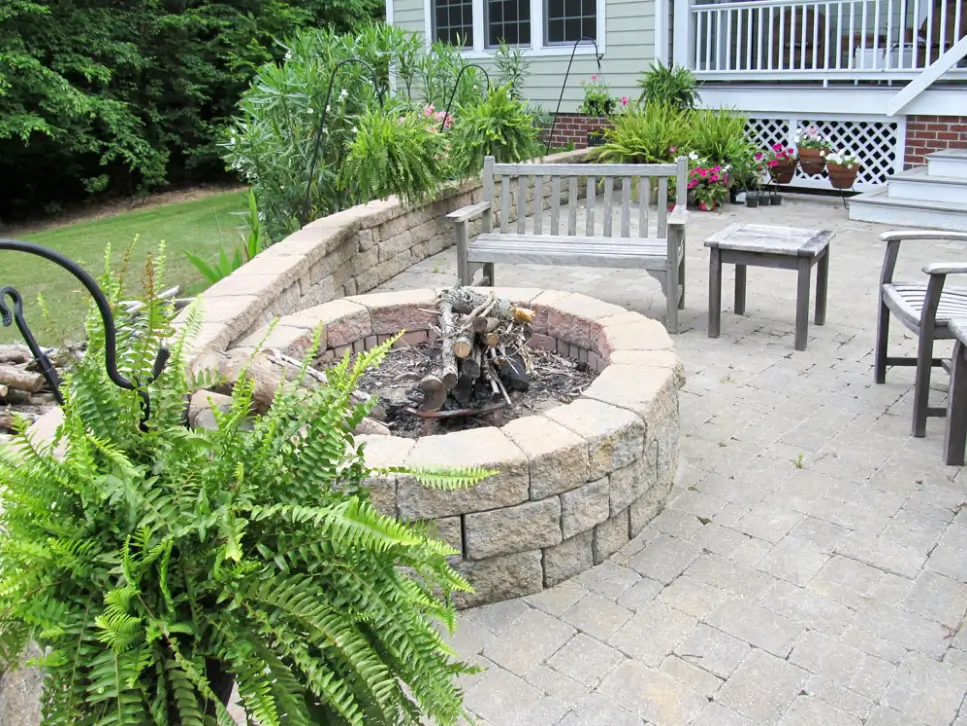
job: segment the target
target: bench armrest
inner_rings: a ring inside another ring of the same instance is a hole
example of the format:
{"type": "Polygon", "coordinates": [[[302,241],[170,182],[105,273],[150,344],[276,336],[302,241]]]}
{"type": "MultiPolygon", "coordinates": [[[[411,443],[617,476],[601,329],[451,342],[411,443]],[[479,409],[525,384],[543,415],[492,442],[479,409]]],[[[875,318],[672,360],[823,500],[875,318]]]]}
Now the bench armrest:
{"type": "Polygon", "coordinates": [[[487,201],[482,201],[459,209],[447,215],[447,218],[456,223],[466,222],[483,214],[491,209],[491,202],[487,201]]]}
{"type": "Polygon", "coordinates": [[[930,263],[923,266],[922,271],[928,275],[967,274],[967,263],[930,263]]]}
{"type": "Polygon", "coordinates": [[[670,225],[680,226],[684,227],[687,223],[689,216],[689,214],[685,206],[676,204],[667,219],[667,224],[670,225]]]}

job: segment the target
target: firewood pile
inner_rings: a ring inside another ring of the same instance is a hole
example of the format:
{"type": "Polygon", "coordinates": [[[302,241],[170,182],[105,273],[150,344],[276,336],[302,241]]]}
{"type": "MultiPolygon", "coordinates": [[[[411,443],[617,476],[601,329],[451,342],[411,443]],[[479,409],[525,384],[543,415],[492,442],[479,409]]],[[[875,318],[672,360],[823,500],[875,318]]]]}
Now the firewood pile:
{"type": "Polygon", "coordinates": [[[467,287],[454,287],[441,292],[437,299],[438,327],[441,350],[438,366],[419,382],[418,389],[423,396],[419,409],[410,409],[409,413],[426,418],[439,418],[493,410],[512,405],[510,392],[528,390],[528,373],[530,366],[526,343],[530,335],[529,323],[534,319],[534,311],[467,287]],[[456,405],[447,405],[451,399],[456,405]]]}
{"type": "MultiPolygon", "coordinates": [[[[38,365],[27,347],[19,344],[0,345],[0,435],[12,433],[15,412],[33,421],[51,407],[56,405],[54,394],[50,391],[38,365]]],[[[66,362],[66,355],[56,351],[47,351],[54,368],[61,368],[66,362]]]]}

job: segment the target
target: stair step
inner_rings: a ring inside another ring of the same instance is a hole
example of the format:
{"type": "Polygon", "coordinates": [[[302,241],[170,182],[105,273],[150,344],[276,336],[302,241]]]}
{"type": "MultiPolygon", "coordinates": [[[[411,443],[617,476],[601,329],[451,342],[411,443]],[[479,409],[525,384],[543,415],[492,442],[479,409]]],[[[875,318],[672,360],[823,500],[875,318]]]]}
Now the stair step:
{"type": "Polygon", "coordinates": [[[928,173],[932,176],[953,177],[967,180],[967,149],[948,149],[940,151],[927,155],[928,173]]]}
{"type": "Polygon", "coordinates": [[[887,181],[888,196],[892,199],[901,199],[932,202],[934,201],[955,203],[967,200],[967,177],[945,176],[928,173],[928,167],[917,167],[892,176],[887,181]]]}
{"type": "Polygon", "coordinates": [[[916,227],[927,229],[940,229],[967,232],[967,203],[915,200],[891,198],[888,194],[887,188],[881,188],[853,197],[849,201],[849,216],[850,220],[873,222],[896,226],[916,227]]]}

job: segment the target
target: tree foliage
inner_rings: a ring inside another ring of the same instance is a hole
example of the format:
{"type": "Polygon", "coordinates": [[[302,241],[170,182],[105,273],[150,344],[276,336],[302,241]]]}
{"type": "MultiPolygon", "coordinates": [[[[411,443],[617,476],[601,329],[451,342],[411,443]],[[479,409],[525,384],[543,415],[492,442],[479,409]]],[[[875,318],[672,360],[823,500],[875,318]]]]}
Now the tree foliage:
{"type": "MultiPolygon", "coordinates": [[[[172,360],[158,380],[148,386],[152,414],[143,426],[139,393],[117,388],[103,372],[104,337],[95,315],[88,327],[89,352],[68,377],[64,421],[51,445],[35,442],[22,431],[8,447],[0,446],[0,669],[13,667],[30,639],[42,647],[44,725],[53,726],[135,725],[234,726],[223,705],[234,680],[249,721],[264,726],[385,725],[456,722],[463,712],[454,676],[469,670],[453,656],[437,625],[453,628],[455,615],[447,594],[470,587],[447,563],[451,548],[430,538],[422,526],[403,523],[378,513],[368,500],[365,483],[373,474],[350,433],[372,406],[354,404],[351,395],[365,367],[377,364],[393,341],[328,370],[328,384],[310,391],[285,386],[266,415],[250,418],[252,383],[237,384],[230,411],[216,414],[217,430],[189,430],[182,425],[186,396],[193,387],[185,368],[186,343],[200,326],[197,313],[172,345],[172,360]]],[[[167,304],[149,297],[138,325],[122,335],[120,368],[131,380],[145,381],[162,339],[169,337],[167,304]]],[[[490,472],[463,470],[413,473],[432,487],[471,486],[490,472]]],[[[147,274],[149,290],[161,288],[156,269],[147,274]]],[[[118,285],[108,285],[115,302],[120,296],[118,285]]]]}
{"type": "Polygon", "coordinates": [[[0,198],[0,215],[35,208],[45,203],[107,190],[123,192],[223,171],[215,147],[221,129],[257,68],[285,53],[276,41],[305,26],[323,26],[341,32],[358,29],[385,5],[379,0],[10,0],[0,4],[0,198]]]}

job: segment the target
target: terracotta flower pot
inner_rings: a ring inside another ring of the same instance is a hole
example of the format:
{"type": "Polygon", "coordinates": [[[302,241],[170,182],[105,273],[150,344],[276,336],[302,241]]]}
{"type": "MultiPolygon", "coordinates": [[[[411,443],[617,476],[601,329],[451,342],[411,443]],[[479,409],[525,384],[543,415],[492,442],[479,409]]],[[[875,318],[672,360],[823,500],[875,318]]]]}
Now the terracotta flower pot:
{"type": "Polygon", "coordinates": [[[814,175],[821,174],[825,166],[825,160],[820,149],[800,149],[798,157],[800,166],[803,172],[808,175],[814,175]]]}
{"type": "Polygon", "coordinates": [[[699,202],[698,206],[701,211],[709,212],[714,211],[717,206],[715,202],[711,202],[709,205],[704,202],[699,202]]]}
{"type": "Polygon", "coordinates": [[[785,161],[780,161],[775,167],[769,167],[769,173],[771,178],[778,184],[787,184],[792,181],[795,171],[796,163],[796,159],[789,159],[785,161]]]}
{"type": "Polygon", "coordinates": [[[853,187],[860,168],[859,164],[849,167],[833,163],[827,163],[827,170],[831,186],[835,189],[849,189],[853,187]]]}

